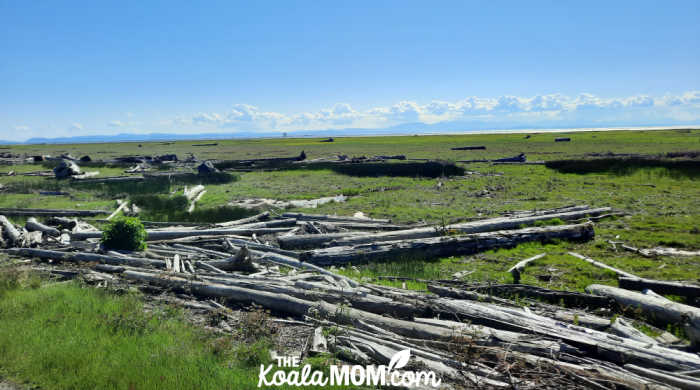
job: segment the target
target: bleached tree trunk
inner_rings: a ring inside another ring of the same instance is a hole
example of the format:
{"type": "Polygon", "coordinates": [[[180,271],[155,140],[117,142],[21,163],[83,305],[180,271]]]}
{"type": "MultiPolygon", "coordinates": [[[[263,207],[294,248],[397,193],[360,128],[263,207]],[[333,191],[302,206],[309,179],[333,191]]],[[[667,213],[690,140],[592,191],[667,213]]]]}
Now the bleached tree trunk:
{"type": "Polygon", "coordinates": [[[301,253],[300,260],[323,266],[362,263],[370,261],[383,261],[404,258],[433,258],[472,254],[496,248],[503,248],[512,247],[525,242],[561,239],[584,241],[592,239],[594,235],[592,223],[575,225],[564,225],[545,227],[472,234],[463,236],[452,236],[384,242],[351,246],[341,246],[312,250],[301,253]]]}
{"type": "MultiPolygon", "coordinates": [[[[248,228],[243,227],[231,229],[204,229],[198,230],[186,229],[166,231],[164,230],[147,230],[147,241],[167,240],[186,237],[201,236],[213,236],[236,235],[250,235],[254,233],[261,234],[272,234],[289,231],[289,228],[248,228]]],[[[71,234],[71,240],[84,240],[90,238],[99,238],[103,235],[101,231],[93,232],[79,232],[71,234]]]]}
{"type": "Polygon", "coordinates": [[[700,308],[695,307],[640,293],[610,286],[593,284],[585,288],[589,293],[611,297],[625,310],[641,310],[643,315],[651,322],[662,326],[671,325],[681,325],[685,329],[686,333],[693,344],[697,345],[700,341],[700,308]]]}
{"type": "Polygon", "coordinates": [[[657,293],[682,296],[693,298],[700,297],[700,285],[696,285],[688,283],[669,281],[664,281],[640,278],[621,277],[618,279],[619,287],[624,289],[640,291],[647,289],[651,289],[657,293]]]}
{"type": "Polygon", "coordinates": [[[0,225],[2,226],[3,230],[7,237],[10,245],[16,245],[21,244],[22,238],[21,240],[21,235],[20,231],[16,229],[16,228],[4,215],[0,215],[0,225]]]}
{"type": "Polygon", "coordinates": [[[79,262],[94,262],[113,265],[128,265],[138,267],[144,267],[165,268],[165,261],[142,258],[115,256],[111,256],[85,252],[63,252],[59,251],[30,248],[11,248],[5,252],[15,255],[27,257],[33,257],[50,259],[62,261],[79,262]]]}
{"type": "Polygon", "coordinates": [[[60,231],[54,228],[50,227],[38,222],[35,217],[30,217],[26,222],[25,226],[28,231],[39,231],[48,235],[55,237],[60,236],[60,231]]]}
{"type": "Polygon", "coordinates": [[[603,213],[609,212],[612,208],[607,207],[603,208],[590,209],[560,213],[528,216],[511,218],[507,217],[489,219],[464,223],[450,225],[446,225],[444,229],[439,227],[428,227],[379,233],[353,237],[339,238],[333,240],[335,245],[353,245],[365,243],[374,243],[384,241],[392,241],[432,237],[436,237],[447,233],[468,234],[512,229],[516,229],[523,225],[531,225],[538,221],[542,221],[557,218],[563,220],[570,220],[581,219],[587,216],[599,215],[603,213]]]}

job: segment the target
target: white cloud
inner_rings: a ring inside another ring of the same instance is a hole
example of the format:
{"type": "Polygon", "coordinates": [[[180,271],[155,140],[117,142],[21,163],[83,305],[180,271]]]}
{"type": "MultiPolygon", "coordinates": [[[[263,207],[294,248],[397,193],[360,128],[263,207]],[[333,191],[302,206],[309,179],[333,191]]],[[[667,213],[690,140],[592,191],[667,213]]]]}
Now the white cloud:
{"type": "Polygon", "coordinates": [[[218,114],[212,114],[200,113],[195,115],[192,119],[193,123],[217,123],[221,120],[221,116],[218,114]]]}
{"type": "Polygon", "coordinates": [[[665,95],[660,101],[669,106],[695,105],[700,104],[700,91],[690,91],[678,96],[665,95]]]}
{"type": "Polygon", "coordinates": [[[81,130],[83,129],[83,125],[81,123],[75,122],[70,125],[72,126],[69,126],[69,130],[81,130]]]}
{"type": "Polygon", "coordinates": [[[436,100],[423,104],[413,101],[400,101],[394,105],[375,107],[359,112],[349,104],[341,102],[320,111],[287,114],[267,111],[248,104],[235,104],[229,111],[222,113],[199,113],[186,120],[178,119],[171,123],[183,123],[210,128],[233,128],[243,130],[277,131],[355,127],[369,128],[412,123],[422,123],[431,124],[451,121],[460,122],[517,123],[540,125],[570,121],[597,123],[612,122],[629,119],[635,122],[646,120],[658,122],[689,121],[700,121],[700,91],[691,91],[678,95],[668,95],[661,97],[638,95],[615,98],[604,98],[588,93],[582,93],[574,97],[558,94],[538,95],[527,97],[507,95],[493,98],[471,97],[452,102],[436,100]]]}
{"type": "Polygon", "coordinates": [[[32,128],[26,125],[16,125],[18,126],[14,126],[14,130],[17,131],[27,131],[31,129],[32,128]]]}
{"type": "Polygon", "coordinates": [[[137,126],[141,123],[140,122],[134,121],[127,121],[116,120],[109,122],[107,125],[110,127],[116,128],[127,127],[132,127],[137,126]]]}

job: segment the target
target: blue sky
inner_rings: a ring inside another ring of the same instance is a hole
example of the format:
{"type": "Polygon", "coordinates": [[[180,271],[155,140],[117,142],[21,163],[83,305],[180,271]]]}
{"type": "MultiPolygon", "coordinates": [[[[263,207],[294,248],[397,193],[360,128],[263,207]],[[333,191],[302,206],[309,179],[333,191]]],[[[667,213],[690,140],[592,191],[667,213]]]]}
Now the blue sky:
{"type": "Polygon", "coordinates": [[[206,2],[148,1],[90,2],[0,1],[0,139],[22,140],[30,137],[153,132],[192,133],[201,132],[278,131],[342,128],[382,128],[421,123],[459,130],[475,127],[528,127],[700,124],[700,1],[439,1],[366,1],[328,2],[310,1],[206,2]]]}

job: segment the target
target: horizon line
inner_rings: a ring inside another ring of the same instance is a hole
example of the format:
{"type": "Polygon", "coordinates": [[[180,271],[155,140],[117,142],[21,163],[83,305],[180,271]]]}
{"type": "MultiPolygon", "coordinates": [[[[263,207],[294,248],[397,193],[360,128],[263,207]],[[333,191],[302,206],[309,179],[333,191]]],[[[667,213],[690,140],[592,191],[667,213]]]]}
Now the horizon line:
{"type": "Polygon", "coordinates": [[[690,124],[686,125],[658,126],[620,126],[556,128],[522,128],[500,129],[484,129],[445,131],[424,131],[406,132],[402,131],[386,133],[380,133],[386,129],[353,129],[363,131],[378,131],[374,133],[354,135],[350,134],[335,135],[331,136],[322,134],[322,132],[342,132],[344,129],[308,130],[308,132],[319,132],[319,134],[297,134],[306,132],[305,130],[293,131],[271,131],[259,132],[268,135],[235,137],[234,133],[222,133],[220,138],[211,133],[200,133],[210,137],[198,138],[196,133],[183,133],[181,137],[193,137],[191,138],[164,138],[156,140],[148,139],[146,137],[159,134],[178,137],[178,134],[161,133],[155,132],[141,134],[137,133],[120,133],[112,135],[104,134],[48,138],[46,142],[29,142],[32,138],[22,141],[0,140],[0,145],[6,146],[17,145],[85,144],[105,144],[118,142],[123,143],[180,141],[223,140],[273,139],[286,138],[290,139],[335,137],[336,138],[372,137],[427,136],[454,135],[487,134],[552,133],[583,132],[630,131],[690,130],[700,130],[700,124],[690,124]],[[79,141],[80,138],[118,137],[119,136],[143,136],[143,139],[92,141],[79,141]],[[74,139],[73,141],[57,142],[49,142],[53,139],[74,139]],[[279,133],[279,136],[271,136],[270,133],[279,133]],[[283,134],[294,133],[294,135],[288,137],[283,134]]]}

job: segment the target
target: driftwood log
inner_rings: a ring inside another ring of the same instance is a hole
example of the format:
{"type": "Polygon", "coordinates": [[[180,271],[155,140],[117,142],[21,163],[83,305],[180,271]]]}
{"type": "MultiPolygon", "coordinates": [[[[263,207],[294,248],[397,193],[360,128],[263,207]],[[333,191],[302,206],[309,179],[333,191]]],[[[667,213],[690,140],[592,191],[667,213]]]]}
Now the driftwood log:
{"type": "Polygon", "coordinates": [[[454,147],[450,149],[455,151],[462,150],[485,150],[486,148],[486,146],[466,146],[462,147],[454,147]]]}
{"type": "Polygon", "coordinates": [[[620,277],[637,278],[636,276],[627,272],[610,266],[583,255],[573,252],[568,252],[568,254],[575,257],[585,261],[599,268],[605,269],[611,271],[620,277]]]}
{"type": "MultiPolygon", "coordinates": [[[[339,229],[356,230],[372,231],[383,230],[391,230],[393,231],[406,229],[406,226],[400,225],[377,223],[346,222],[324,222],[318,221],[313,223],[315,223],[322,227],[332,231],[338,231],[339,229]]],[[[309,223],[313,221],[305,221],[309,223]]],[[[299,223],[305,223],[304,221],[299,223]]]]}
{"type": "Polygon", "coordinates": [[[43,224],[38,222],[35,217],[31,217],[26,220],[25,228],[29,231],[38,231],[54,237],[60,236],[60,231],[52,227],[43,224]]]}
{"type": "Polygon", "coordinates": [[[204,185],[197,185],[189,189],[186,186],[184,190],[184,196],[188,199],[189,205],[187,211],[188,213],[192,213],[194,211],[196,202],[201,199],[206,192],[204,185]]]}
{"type": "Polygon", "coordinates": [[[367,234],[363,232],[344,232],[342,233],[310,234],[306,235],[283,235],[276,238],[281,248],[288,249],[306,249],[319,248],[337,239],[341,239],[351,237],[363,237],[367,234]]]}
{"type": "Polygon", "coordinates": [[[129,176],[123,175],[125,176],[118,176],[97,178],[93,178],[85,177],[86,178],[73,177],[73,181],[80,183],[92,183],[90,184],[99,183],[103,183],[126,182],[138,182],[145,181],[146,178],[143,176],[129,176]]]}
{"type": "Polygon", "coordinates": [[[123,210],[128,206],[129,202],[128,200],[118,200],[119,205],[117,209],[105,219],[108,221],[115,217],[119,212],[123,210]]]}
{"type": "Polygon", "coordinates": [[[0,215],[0,226],[2,226],[2,231],[7,237],[10,245],[20,245],[22,240],[20,231],[3,215],[0,215]]]}
{"type": "Polygon", "coordinates": [[[568,307],[593,308],[607,308],[611,307],[611,299],[604,296],[569,291],[555,290],[535,286],[515,284],[505,284],[503,285],[492,285],[476,287],[472,290],[480,293],[492,295],[506,298],[516,296],[525,298],[529,298],[554,304],[558,304],[562,303],[568,307]]]}
{"type": "Polygon", "coordinates": [[[638,341],[650,344],[655,344],[658,342],[649,336],[648,336],[637,329],[625,320],[621,318],[616,318],[610,325],[610,333],[618,335],[622,337],[638,340],[638,341]]]}
{"type": "Polygon", "coordinates": [[[225,227],[240,225],[256,222],[263,221],[270,219],[270,212],[264,212],[259,214],[249,217],[227,222],[217,223],[216,226],[225,227]]]}
{"type": "Polygon", "coordinates": [[[605,296],[612,298],[621,307],[623,311],[629,310],[634,311],[639,309],[650,322],[661,326],[674,325],[679,325],[684,328],[688,337],[694,345],[700,344],[700,308],[695,307],[648,295],[615,287],[594,284],[586,287],[586,291],[593,294],[605,296]]]}
{"type": "Polygon", "coordinates": [[[226,240],[232,247],[233,245],[240,246],[246,246],[250,248],[248,249],[258,250],[262,252],[271,252],[290,257],[298,258],[299,254],[295,252],[282,249],[269,245],[257,243],[252,241],[238,238],[227,237],[226,240]]]}
{"type": "Polygon", "coordinates": [[[310,263],[300,261],[294,258],[275,253],[266,252],[261,252],[251,249],[251,252],[255,255],[261,256],[258,261],[267,261],[272,263],[285,265],[293,268],[302,269],[309,269],[331,277],[337,281],[348,284],[350,286],[355,287],[359,286],[358,282],[344,276],[336,274],[318,266],[310,263]]]}
{"type": "Polygon", "coordinates": [[[6,253],[19,256],[49,259],[62,261],[79,262],[94,262],[112,265],[128,265],[138,267],[144,267],[165,268],[165,262],[161,260],[156,260],[143,258],[123,256],[111,256],[85,252],[66,252],[51,250],[47,250],[31,248],[11,248],[6,250],[6,253]]]}
{"type": "MultiPolygon", "coordinates": [[[[642,366],[676,370],[691,370],[700,368],[700,357],[693,354],[670,349],[657,345],[650,345],[631,339],[627,339],[570,324],[565,325],[553,319],[533,314],[518,308],[505,308],[487,304],[443,298],[432,299],[434,305],[463,318],[472,321],[473,325],[451,321],[447,327],[442,320],[417,320],[410,321],[393,318],[350,307],[342,307],[322,300],[314,301],[299,298],[283,293],[286,288],[271,287],[272,293],[259,283],[247,283],[251,288],[236,286],[230,283],[242,284],[247,282],[230,279],[228,284],[195,281],[161,274],[126,270],[122,275],[128,279],[155,284],[172,289],[181,289],[206,297],[221,297],[245,304],[255,303],[273,311],[301,317],[306,316],[331,320],[344,325],[351,325],[360,329],[371,329],[379,334],[394,334],[411,339],[428,340],[432,342],[450,342],[458,333],[477,340],[477,344],[508,346],[510,350],[551,356],[560,353],[579,355],[584,352],[595,357],[619,363],[630,363],[642,366]],[[532,338],[533,334],[537,335],[542,339],[532,338]]],[[[316,297],[326,296],[319,293],[316,297]]]]}
{"type": "Polygon", "coordinates": [[[100,210],[74,210],[52,209],[34,209],[12,208],[0,208],[0,214],[8,216],[45,216],[49,217],[82,216],[95,216],[101,214],[108,214],[108,211],[100,210]]]}
{"type": "Polygon", "coordinates": [[[692,298],[700,297],[700,285],[681,282],[656,280],[640,278],[620,277],[618,280],[619,287],[624,289],[631,290],[642,291],[648,289],[660,294],[665,294],[682,296],[692,298]]]}
{"type": "Polygon", "coordinates": [[[624,368],[641,376],[678,388],[686,390],[700,390],[700,380],[689,376],[680,375],[675,373],[641,367],[631,364],[625,364],[624,368]]]}
{"type": "MultiPolygon", "coordinates": [[[[151,241],[175,239],[177,238],[197,236],[214,236],[237,235],[252,235],[253,233],[262,234],[272,234],[289,231],[289,228],[250,228],[241,227],[232,229],[205,229],[197,230],[189,229],[165,231],[147,230],[147,240],[151,241]]],[[[102,237],[102,231],[95,231],[93,232],[79,232],[71,234],[71,240],[84,240],[90,238],[98,238],[102,237]]]]}
{"type": "Polygon", "coordinates": [[[78,225],[77,220],[73,218],[61,217],[48,217],[45,222],[52,226],[56,226],[62,229],[72,230],[78,225]]]}
{"type": "Polygon", "coordinates": [[[302,252],[299,258],[303,261],[325,266],[351,263],[355,264],[371,261],[383,261],[404,258],[432,258],[471,254],[497,248],[513,247],[521,243],[535,241],[545,241],[555,239],[563,239],[577,241],[587,241],[594,237],[593,223],[575,225],[564,225],[472,234],[463,236],[452,236],[384,242],[349,246],[339,246],[302,252]]]}
{"type": "Polygon", "coordinates": [[[289,213],[283,213],[282,217],[288,218],[292,218],[303,221],[313,221],[336,222],[345,222],[368,223],[381,223],[386,224],[392,222],[388,219],[377,219],[357,217],[347,216],[326,215],[295,213],[287,212],[289,213]]]}
{"type": "MultiPolygon", "coordinates": [[[[561,321],[597,330],[604,330],[610,328],[610,320],[608,319],[589,314],[580,310],[575,311],[558,306],[544,304],[538,301],[527,301],[530,305],[528,310],[536,314],[543,315],[561,321]]],[[[473,301],[494,303],[513,308],[522,308],[512,300],[497,297],[490,294],[491,290],[487,290],[483,293],[455,288],[438,286],[434,284],[428,284],[428,290],[440,296],[473,301]]],[[[513,299],[513,295],[503,295],[511,299],[513,299]]],[[[604,297],[597,297],[604,300],[604,297]]]]}
{"type": "Polygon", "coordinates": [[[533,262],[546,256],[546,253],[543,253],[536,255],[521,261],[516,264],[507,271],[512,274],[513,278],[513,283],[517,285],[520,281],[520,276],[523,271],[527,265],[533,262]]]}
{"type": "Polygon", "coordinates": [[[561,213],[537,215],[518,217],[502,217],[457,224],[447,225],[443,228],[439,227],[426,227],[369,234],[349,235],[345,236],[341,234],[333,235],[320,235],[285,237],[278,238],[281,247],[288,249],[296,247],[310,247],[324,245],[340,246],[403,240],[434,237],[452,233],[465,234],[486,232],[511,229],[516,229],[523,225],[530,225],[536,222],[552,219],[571,220],[581,219],[587,216],[598,215],[608,212],[612,209],[607,208],[587,209],[561,213]]]}
{"type": "MultiPolygon", "coordinates": [[[[122,280],[151,292],[182,293],[179,299],[192,307],[213,311],[224,307],[210,300],[221,297],[232,303],[258,305],[277,315],[296,317],[288,322],[311,327],[310,350],[317,353],[327,350],[361,364],[387,364],[396,353],[410,348],[412,362],[459,384],[455,387],[500,388],[608,388],[657,389],[694,388],[693,373],[700,372],[700,356],[687,352],[688,347],[665,336],[653,339],[640,332],[624,317],[612,322],[583,309],[601,308],[607,314],[615,301],[625,308],[631,306],[651,320],[677,321],[693,339],[696,329],[697,312],[648,291],[644,294],[618,289],[623,295],[638,294],[627,304],[610,293],[593,295],[520,285],[468,285],[458,280],[426,281],[431,294],[358,282],[316,265],[416,257],[449,256],[513,245],[532,240],[566,239],[585,240],[594,236],[592,223],[448,235],[461,232],[432,227],[437,236],[354,244],[299,253],[275,247],[270,237],[257,237],[270,230],[276,234],[297,229],[296,224],[313,224],[311,237],[323,237],[333,228],[356,226],[379,231],[392,225],[356,217],[314,216],[295,214],[272,218],[267,214],[230,222],[212,229],[210,225],[150,230],[149,250],[141,252],[101,251],[96,242],[71,242],[71,247],[58,250],[20,248],[3,251],[12,256],[47,258],[81,265],[64,272],[52,265],[34,265],[69,278],[81,275],[91,283],[122,280]],[[324,330],[334,329],[332,343],[324,337],[324,330]],[[661,309],[654,311],[644,306],[650,299],[661,309]],[[237,262],[249,265],[244,273],[238,271],[237,262]],[[198,296],[210,301],[193,301],[185,295],[198,296]]],[[[513,216],[477,222],[491,227],[474,227],[490,229],[502,222],[535,217],[550,219],[555,215],[576,212],[590,213],[588,206],[576,206],[553,210],[515,212],[513,216]]],[[[19,233],[25,241],[30,235],[41,236],[41,231],[19,233]]],[[[353,238],[357,235],[344,233],[333,239],[353,238]]],[[[92,230],[83,236],[99,237],[100,233],[92,230]]],[[[512,267],[521,272],[527,261],[512,267]]],[[[81,222],[81,229],[95,229],[81,222]]],[[[665,282],[653,288],[659,291],[665,282]]],[[[53,239],[43,243],[54,245],[53,239]]]]}
{"type": "Polygon", "coordinates": [[[461,320],[470,320],[472,324],[524,334],[531,334],[558,339],[572,346],[583,349],[596,356],[617,363],[630,363],[675,370],[684,367],[700,365],[700,357],[695,354],[677,351],[657,345],[650,345],[631,339],[618,338],[607,333],[560,322],[551,318],[535,314],[519,308],[506,308],[478,302],[456,300],[445,298],[437,298],[434,304],[451,312],[461,320]]]}

